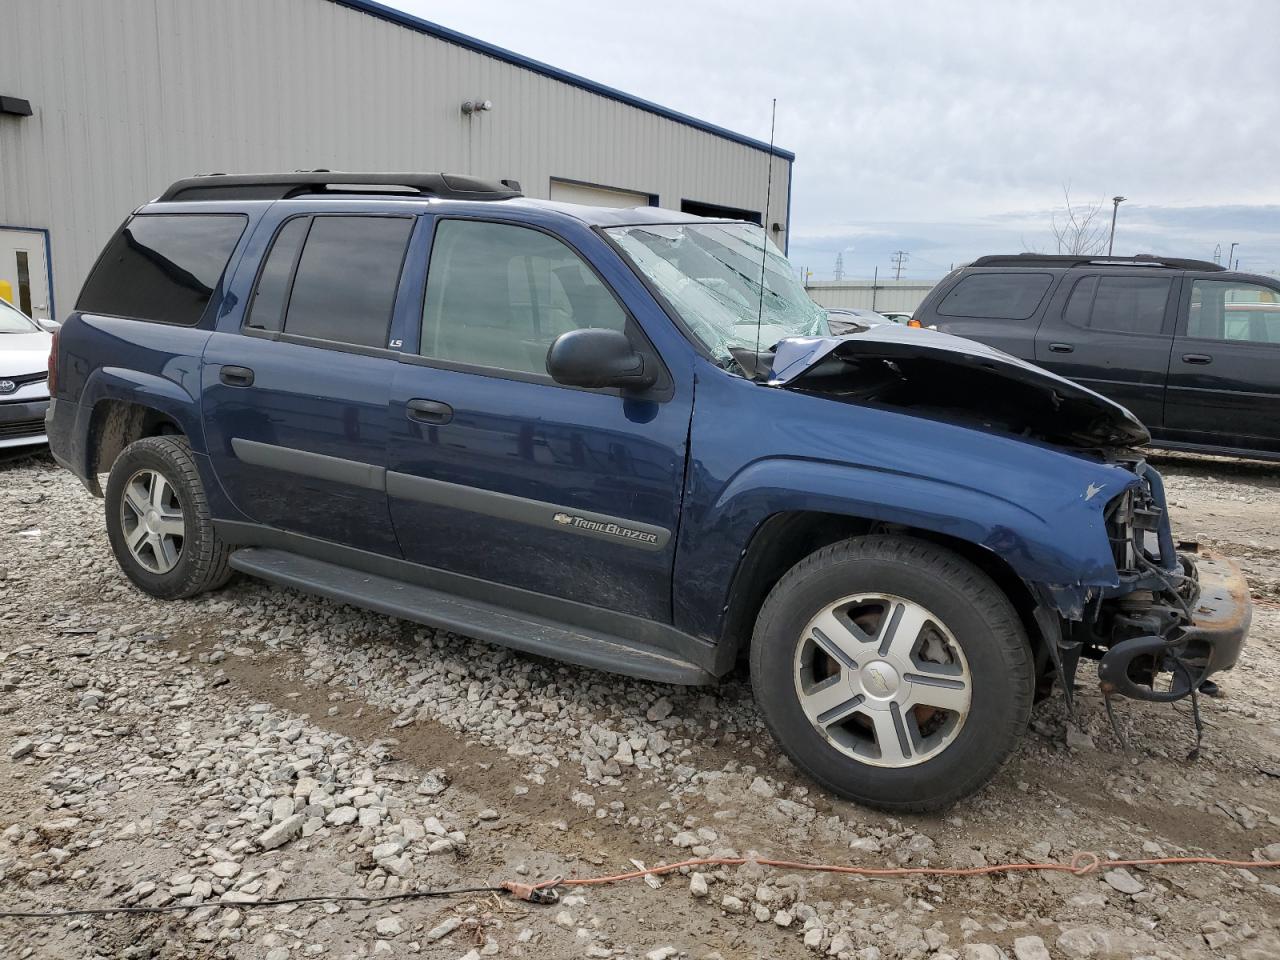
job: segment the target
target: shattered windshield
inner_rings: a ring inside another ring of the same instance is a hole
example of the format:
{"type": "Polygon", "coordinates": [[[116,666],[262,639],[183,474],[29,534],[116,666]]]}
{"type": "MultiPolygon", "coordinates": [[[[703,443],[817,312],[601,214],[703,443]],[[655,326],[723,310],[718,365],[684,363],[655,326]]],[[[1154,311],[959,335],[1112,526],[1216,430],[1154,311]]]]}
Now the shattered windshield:
{"type": "Polygon", "coordinates": [[[809,298],[787,260],[768,239],[760,226],[742,223],[681,223],[677,224],[651,224],[612,228],[607,231],[629,258],[678,311],[683,322],[724,367],[733,364],[730,347],[767,350],[786,336],[830,335],[826,312],[809,298]],[[764,262],[764,290],[761,298],[762,253],[764,262]]]}

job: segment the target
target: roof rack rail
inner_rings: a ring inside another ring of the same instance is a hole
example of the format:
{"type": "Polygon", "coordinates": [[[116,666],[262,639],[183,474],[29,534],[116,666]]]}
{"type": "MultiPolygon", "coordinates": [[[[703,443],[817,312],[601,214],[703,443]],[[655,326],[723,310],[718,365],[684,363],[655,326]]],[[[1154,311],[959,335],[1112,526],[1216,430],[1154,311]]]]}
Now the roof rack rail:
{"type": "Polygon", "coordinates": [[[969,266],[1025,266],[1066,267],[1092,265],[1107,266],[1138,266],[1156,268],[1195,270],[1204,271],[1221,271],[1227,269],[1219,264],[1201,260],[1155,256],[1147,254],[1128,256],[1049,255],[1034,253],[1022,253],[1013,255],[990,255],[981,257],[973,261],[969,266]]]}
{"type": "Polygon", "coordinates": [[[206,174],[176,181],[155,202],[230,200],[275,200],[314,195],[359,193],[449,199],[482,200],[504,200],[523,196],[518,182],[514,180],[495,182],[467,176],[439,173],[358,173],[316,170],[287,173],[242,175],[206,174]]]}

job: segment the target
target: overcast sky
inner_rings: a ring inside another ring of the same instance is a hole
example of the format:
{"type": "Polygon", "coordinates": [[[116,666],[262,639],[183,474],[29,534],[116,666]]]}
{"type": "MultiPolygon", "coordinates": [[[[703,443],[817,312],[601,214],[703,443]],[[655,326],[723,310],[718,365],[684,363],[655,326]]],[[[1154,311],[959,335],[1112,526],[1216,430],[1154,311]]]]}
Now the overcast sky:
{"type": "Polygon", "coordinates": [[[641,4],[553,0],[471,0],[468,4],[391,0],[393,4],[432,21],[754,137],[768,140],[770,99],[778,97],[777,144],[796,152],[790,257],[820,278],[829,277],[842,250],[846,278],[884,275],[897,248],[910,252],[905,278],[932,279],[983,253],[1055,250],[1048,222],[1068,183],[1075,203],[1103,202],[1108,219],[1113,194],[1131,198],[1120,210],[1115,251],[1212,258],[1215,246],[1238,241],[1241,270],[1280,271],[1280,0],[1139,3],[943,2],[747,2],[647,0],[641,4]]]}

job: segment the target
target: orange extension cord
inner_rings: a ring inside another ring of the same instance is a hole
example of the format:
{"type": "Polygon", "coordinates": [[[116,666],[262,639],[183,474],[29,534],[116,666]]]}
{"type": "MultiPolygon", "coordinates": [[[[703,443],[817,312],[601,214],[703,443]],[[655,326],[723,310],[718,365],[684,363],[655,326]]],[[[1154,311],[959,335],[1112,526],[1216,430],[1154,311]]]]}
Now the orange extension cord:
{"type": "Polygon", "coordinates": [[[604,885],[654,875],[662,875],[688,867],[711,866],[739,866],[750,863],[782,869],[872,877],[949,876],[960,877],[1031,871],[1069,872],[1081,877],[1103,869],[1123,867],[1202,864],[1233,868],[1256,869],[1280,869],[1280,860],[1233,860],[1215,857],[1199,856],[1109,860],[1092,852],[1082,851],[1074,854],[1069,863],[1051,862],[1018,862],[966,868],[922,867],[885,868],[813,863],[763,858],[731,857],[697,858],[609,876],[558,878],[534,884],[506,881],[501,885],[503,889],[522,899],[538,902],[546,898],[546,892],[558,887],[604,885]]]}

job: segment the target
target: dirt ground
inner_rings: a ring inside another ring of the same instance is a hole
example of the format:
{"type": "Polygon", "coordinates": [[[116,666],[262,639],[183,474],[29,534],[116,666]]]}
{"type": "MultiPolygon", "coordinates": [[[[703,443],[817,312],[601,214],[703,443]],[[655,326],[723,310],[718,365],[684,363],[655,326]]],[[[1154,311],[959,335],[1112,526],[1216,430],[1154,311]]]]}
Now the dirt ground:
{"type": "Polygon", "coordinates": [[[697,856],[741,855],[869,865],[975,866],[1023,859],[1068,861],[1079,850],[1117,858],[1208,853],[1241,859],[1280,855],[1280,465],[1161,455],[1176,533],[1242,561],[1257,599],[1252,639],[1238,668],[1221,679],[1223,697],[1204,701],[1205,747],[1192,763],[1193,726],[1187,707],[1119,703],[1129,754],[1111,733],[1091,670],[1083,669],[1078,693],[1083,729],[1069,729],[1059,694],[1038,706],[1022,749],[985,790],[940,816],[891,817],[839,801],[807,783],[779,754],[759,720],[744,676],[707,690],[666,687],[551,663],[240,578],[221,592],[174,604],[152,601],[131,588],[111,559],[98,502],[43,456],[0,465],[0,911],[119,905],[190,905],[183,913],[0,921],[2,957],[425,957],[650,958],[823,957],[1041,960],[1045,957],[1280,958],[1280,872],[1196,866],[1077,876],[1069,873],[880,880],[781,871],[750,865],[563,891],[562,903],[542,907],[484,893],[373,904],[331,903],[252,909],[257,900],[318,894],[364,896],[615,872],[697,856]]]}

